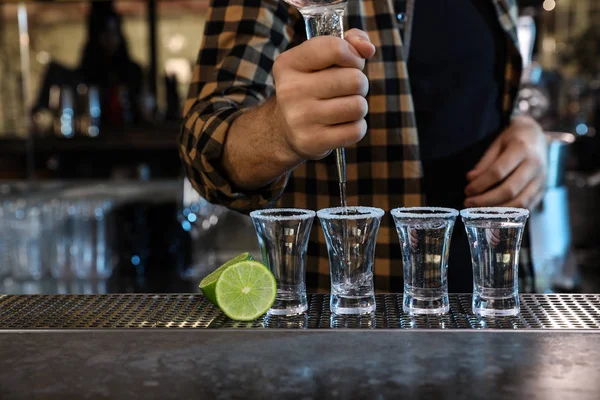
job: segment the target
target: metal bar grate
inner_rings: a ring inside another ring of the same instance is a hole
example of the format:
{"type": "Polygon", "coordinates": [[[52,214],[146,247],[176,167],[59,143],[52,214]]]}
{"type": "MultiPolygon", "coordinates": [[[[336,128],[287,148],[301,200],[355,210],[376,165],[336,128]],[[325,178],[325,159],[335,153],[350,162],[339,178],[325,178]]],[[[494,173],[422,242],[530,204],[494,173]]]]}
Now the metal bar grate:
{"type": "Polygon", "coordinates": [[[450,295],[450,313],[443,316],[427,316],[411,317],[402,312],[402,294],[377,294],[377,311],[370,317],[344,316],[332,316],[329,310],[329,295],[309,294],[309,310],[306,315],[291,317],[262,317],[252,322],[238,322],[230,320],[219,309],[208,302],[202,295],[180,294],[111,294],[102,295],[0,295],[0,329],[71,329],[94,328],[300,328],[317,329],[328,328],[449,329],[600,329],[600,295],[582,294],[521,295],[521,315],[517,317],[490,318],[480,319],[471,313],[471,295],[465,294],[450,295]]]}

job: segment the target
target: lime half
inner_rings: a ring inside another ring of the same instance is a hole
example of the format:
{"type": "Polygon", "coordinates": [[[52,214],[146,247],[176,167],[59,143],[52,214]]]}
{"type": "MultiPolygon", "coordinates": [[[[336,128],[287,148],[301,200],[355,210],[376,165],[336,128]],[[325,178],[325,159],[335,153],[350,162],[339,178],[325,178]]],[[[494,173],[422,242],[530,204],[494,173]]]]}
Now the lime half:
{"type": "Polygon", "coordinates": [[[228,267],[239,262],[245,261],[249,261],[254,260],[253,256],[247,252],[239,255],[228,261],[211,273],[204,278],[200,283],[199,287],[208,300],[215,305],[217,305],[216,301],[215,290],[216,283],[222,272],[228,267]]]}
{"type": "Polygon", "coordinates": [[[216,302],[219,307],[229,318],[239,321],[251,321],[266,313],[275,301],[277,288],[276,281],[272,273],[261,263],[254,261],[243,261],[228,266],[221,274],[216,283],[215,291],[216,297],[216,302]]]}

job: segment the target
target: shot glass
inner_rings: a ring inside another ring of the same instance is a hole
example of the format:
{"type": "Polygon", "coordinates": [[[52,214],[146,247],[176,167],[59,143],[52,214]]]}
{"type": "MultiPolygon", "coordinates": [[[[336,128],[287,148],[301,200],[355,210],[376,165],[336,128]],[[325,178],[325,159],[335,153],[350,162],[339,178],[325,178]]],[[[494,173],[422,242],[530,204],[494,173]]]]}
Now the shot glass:
{"type": "Polygon", "coordinates": [[[373,269],[376,241],[381,219],[385,212],[379,208],[363,207],[340,207],[320,210],[317,214],[320,220],[324,232],[329,256],[331,284],[330,311],[335,314],[367,314],[376,310],[373,276],[373,269]]]}
{"type": "Polygon", "coordinates": [[[404,284],[403,311],[409,315],[428,314],[443,314],[449,312],[448,284],[447,279],[449,248],[454,226],[458,211],[450,208],[426,207],[413,207],[409,208],[398,208],[391,211],[399,238],[403,259],[404,284]]]}
{"type": "Polygon", "coordinates": [[[518,291],[518,259],[524,228],[529,214],[528,210],[516,208],[473,208],[460,211],[465,226],[469,241],[472,261],[474,286],[472,305],[473,313],[479,316],[515,316],[519,314],[520,310],[518,291]]]}
{"type": "Polygon", "coordinates": [[[277,293],[275,302],[268,312],[269,315],[295,315],[303,313],[308,309],[305,283],[306,271],[306,254],[309,236],[313,221],[316,214],[314,211],[298,209],[282,209],[255,210],[250,215],[257,234],[258,240],[261,250],[263,261],[275,276],[277,283],[277,293]]]}

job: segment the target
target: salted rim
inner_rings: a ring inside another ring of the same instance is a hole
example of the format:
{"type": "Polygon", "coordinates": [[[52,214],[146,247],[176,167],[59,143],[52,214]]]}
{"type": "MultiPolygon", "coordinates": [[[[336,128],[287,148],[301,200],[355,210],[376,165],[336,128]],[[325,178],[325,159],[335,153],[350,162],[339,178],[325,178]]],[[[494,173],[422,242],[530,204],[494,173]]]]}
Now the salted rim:
{"type": "Polygon", "coordinates": [[[481,207],[479,208],[470,208],[461,210],[460,214],[463,219],[512,219],[524,217],[528,217],[529,213],[528,209],[508,207],[481,207]]]}
{"type": "Polygon", "coordinates": [[[322,209],[317,212],[317,216],[321,219],[333,219],[356,220],[376,217],[380,218],[386,213],[382,209],[373,207],[355,206],[351,206],[344,208],[345,207],[338,207],[328,208],[322,209]],[[334,215],[337,213],[343,212],[345,208],[348,211],[355,211],[361,214],[355,215],[334,215]]]}
{"type": "Polygon", "coordinates": [[[452,217],[456,218],[459,214],[458,210],[450,208],[438,207],[399,207],[401,208],[396,208],[390,211],[393,216],[397,218],[409,218],[428,219],[445,218],[452,217]],[[421,211],[429,211],[440,212],[436,214],[426,214],[418,213],[421,211]]]}
{"type": "Polygon", "coordinates": [[[249,214],[251,218],[263,220],[285,221],[294,220],[302,220],[307,219],[314,218],[316,214],[315,211],[303,209],[293,208],[273,208],[269,209],[265,209],[257,210],[253,211],[249,214]],[[280,212],[289,213],[293,213],[294,215],[285,216],[269,215],[264,215],[271,213],[278,213],[280,212]]]}

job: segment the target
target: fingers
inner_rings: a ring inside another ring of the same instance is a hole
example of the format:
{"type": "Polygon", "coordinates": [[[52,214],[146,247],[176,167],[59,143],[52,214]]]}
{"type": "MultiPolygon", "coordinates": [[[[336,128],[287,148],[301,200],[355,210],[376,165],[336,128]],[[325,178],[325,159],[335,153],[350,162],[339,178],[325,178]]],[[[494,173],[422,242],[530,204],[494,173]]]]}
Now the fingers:
{"type": "Polygon", "coordinates": [[[507,207],[514,207],[532,209],[536,207],[543,198],[545,183],[545,176],[538,176],[530,182],[520,194],[515,198],[501,205],[507,207]]]}
{"type": "Polygon", "coordinates": [[[500,231],[499,229],[486,229],[485,233],[486,237],[487,240],[491,247],[495,247],[496,246],[501,242],[500,231]]]}
{"type": "Polygon", "coordinates": [[[324,133],[329,141],[329,148],[333,149],[333,148],[349,146],[354,144],[361,140],[365,135],[367,131],[367,122],[362,118],[361,120],[343,124],[327,127],[324,133]]]}
{"type": "Polygon", "coordinates": [[[465,202],[465,206],[470,207],[496,206],[507,203],[518,197],[539,172],[539,168],[532,163],[525,161],[520,164],[517,168],[509,177],[496,187],[479,195],[467,198],[465,202]]]}
{"type": "Polygon", "coordinates": [[[350,30],[344,39],[330,36],[316,37],[279,55],[273,66],[273,75],[276,89],[277,111],[281,121],[282,133],[289,148],[302,159],[319,159],[335,148],[354,144],[363,138],[367,130],[365,118],[368,111],[368,104],[365,98],[369,90],[369,82],[362,70],[365,65],[365,58],[372,57],[375,51],[366,33],[358,30],[350,30]]]}
{"type": "Polygon", "coordinates": [[[531,203],[529,207],[525,207],[523,208],[528,208],[530,210],[534,210],[538,207],[539,207],[544,197],[546,188],[544,184],[541,184],[539,189],[536,195],[533,196],[531,203]]]}
{"type": "Polygon", "coordinates": [[[307,41],[300,45],[290,50],[283,53],[278,57],[277,62],[274,67],[274,74],[277,74],[279,69],[289,68],[299,71],[310,72],[323,70],[330,67],[335,66],[346,68],[355,68],[361,70],[364,68],[365,60],[350,42],[343,39],[330,36],[320,36],[307,41]]]}
{"type": "Polygon", "coordinates": [[[486,171],[498,157],[501,153],[502,145],[500,140],[495,140],[485,153],[481,160],[477,164],[467,175],[467,180],[472,181],[486,171]]]}
{"type": "Polygon", "coordinates": [[[529,208],[534,206],[540,202],[543,196],[547,163],[547,147],[543,131],[535,121],[524,118],[515,118],[508,127],[490,147],[482,159],[473,170],[467,174],[467,178],[470,182],[465,189],[466,198],[465,205],[469,207],[480,206],[508,206],[529,208]]]}
{"type": "Polygon", "coordinates": [[[323,125],[329,126],[358,121],[366,117],[368,110],[368,102],[364,97],[357,95],[352,96],[340,97],[337,98],[322,100],[315,103],[314,116],[316,121],[323,125]]]}
{"type": "Polygon", "coordinates": [[[349,42],[358,52],[363,58],[368,59],[374,56],[376,49],[374,45],[370,42],[370,38],[366,32],[356,29],[352,29],[345,33],[345,40],[349,42]]]}
{"type": "Polygon", "coordinates": [[[357,121],[319,128],[318,135],[313,131],[291,138],[291,147],[296,150],[302,158],[316,160],[324,157],[331,152],[331,150],[339,147],[348,146],[356,143],[362,139],[366,133],[367,129],[367,125],[365,119],[357,121]],[[303,149],[310,149],[310,152],[303,152],[303,149]]]}
{"type": "Polygon", "coordinates": [[[419,239],[417,229],[409,228],[408,231],[410,236],[409,237],[409,243],[412,250],[418,249],[417,248],[419,244],[419,239]]]}
{"type": "Polygon", "coordinates": [[[512,145],[501,152],[500,156],[465,188],[465,193],[467,197],[472,197],[480,194],[501,182],[513,172],[526,157],[526,154],[523,148],[517,145],[512,145]]]}
{"type": "Polygon", "coordinates": [[[345,96],[358,95],[366,97],[369,90],[369,83],[368,79],[364,73],[357,69],[351,68],[335,68],[317,72],[310,75],[310,80],[315,83],[309,86],[312,90],[310,94],[319,99],[327,99],[345,96]]]}

